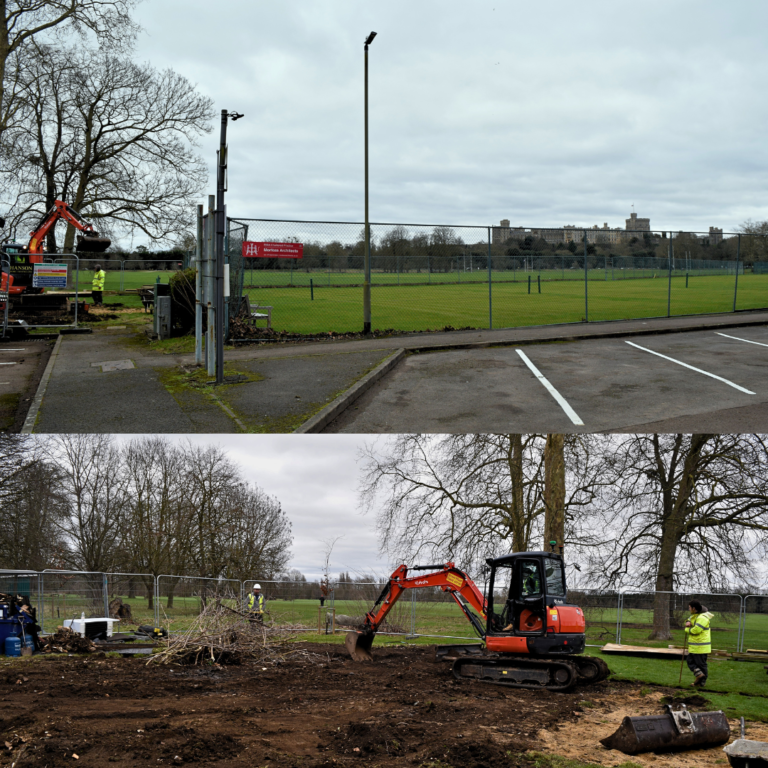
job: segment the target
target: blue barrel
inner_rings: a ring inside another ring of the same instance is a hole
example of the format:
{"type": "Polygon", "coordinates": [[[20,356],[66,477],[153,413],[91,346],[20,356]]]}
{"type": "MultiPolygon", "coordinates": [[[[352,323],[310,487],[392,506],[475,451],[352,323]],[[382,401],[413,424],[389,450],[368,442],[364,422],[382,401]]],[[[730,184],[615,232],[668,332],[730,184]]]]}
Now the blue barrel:
{"type": "Polygon", "coordinates": [[[5,654],[10,657],[21,657],[21,639],[17,636],[10,636],[5,638],[5,654]]]}

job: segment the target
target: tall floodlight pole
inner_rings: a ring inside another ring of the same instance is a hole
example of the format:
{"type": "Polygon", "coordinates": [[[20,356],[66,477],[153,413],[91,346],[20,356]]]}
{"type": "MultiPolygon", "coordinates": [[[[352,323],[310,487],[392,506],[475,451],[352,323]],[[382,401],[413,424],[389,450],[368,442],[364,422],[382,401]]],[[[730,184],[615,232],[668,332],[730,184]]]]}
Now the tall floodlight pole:
{"type": "Polygon", "coordinates": [[[215,235],[216,239],[216,275],[215,282],[216,290],[215,303],[216,311],[215,315],[216,325],[216,384],[223,384],[224,359],[223,355],[224,339],[224,320],[225,316],[224,307],[224,243],[226,223],[226,212],[224,198],[226,189],[227,149],[226,141],[227,123],[229,117],[234,121],[244,116],[235,112],[230,113],[225,108],[221,112],[221,131],[220,146],[218,154],[217,179],[217,202],[215,235]]]}
{"type": "Polygon", "coordinates": [[[364,49],[364,142],[365,168],[364,172],[365,178],[364,182],[365,192],[365,241],[364,264],[364,294],[363,298],[364,308],[364,322],[363,333],[367,335],[371,333],[371,279],[370,246],[369,197],[369,173],[368,150],[368,47],[378,33],[372,31],[365,40],[364,49]]]}

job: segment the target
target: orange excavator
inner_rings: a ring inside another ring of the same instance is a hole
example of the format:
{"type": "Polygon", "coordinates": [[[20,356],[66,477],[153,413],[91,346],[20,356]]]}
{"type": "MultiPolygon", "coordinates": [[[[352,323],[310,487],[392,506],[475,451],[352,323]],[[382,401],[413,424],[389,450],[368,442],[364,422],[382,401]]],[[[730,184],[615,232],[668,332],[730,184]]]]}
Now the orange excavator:
{"type": "Polygon", "coordinates": [[[555,552],[553,543],[551,552],[524,552],[486,560],[489,570],[487,599],[469,576],[451,563],[410,567],[402,565],[395,570],[372,609],[357,630],[348,633],[345,639],[346,648],[355,661],[373,661],[371,649],[377,631],[396,602],[407,589],[438,588],[452,597],[483,642],[479,644],[438,647],[438,656],[454,653],[453,674],[460,679],[473,679],[510,687],[566,691],[578,684],[601,682],[610,672],[605,662],[598,658],[585,655],[585,617],[579,606],[568,604],[563,556],[555,552]],[[422,575],[411,572],[432,571],[422,575]]]}
{"type": "Polygon", "coordinates": [[[10,263],[10,279],[6,279],[9,284],[8,291],[11,296],[22,294],[43,293],[43,288],[33,288],[34,263],[43,263],[44,256],[43,247],[46,236],[61,218],[81,232],[77,239],[76,253],[102,253],[112,244],[109,239],[100,237],[91,224],[84,219],[80,214],[63,201],[56,200],[52,208],[43,216],[35,229],[31,232],[29,241],[26,247],[16,243],[3,243],[0,247],[0,257],[10,263]]]}

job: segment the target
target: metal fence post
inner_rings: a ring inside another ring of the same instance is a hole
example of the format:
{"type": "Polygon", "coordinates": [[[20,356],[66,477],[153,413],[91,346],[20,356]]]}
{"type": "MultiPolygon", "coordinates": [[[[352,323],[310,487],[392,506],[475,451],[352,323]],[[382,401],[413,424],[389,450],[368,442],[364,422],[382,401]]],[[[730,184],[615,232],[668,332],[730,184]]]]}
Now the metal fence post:
{"type": "Polygon", "coordinates": [[[588,270],[587,237],[587,232],[585,229],[583,233],[584,245],[584,280],[585,302],[585,322],[589,322],[588,303],[588,270]]]}
{"type": "Polygon", "coordinates": [[[196,294],[195,309],[195,363],[201,366],[203,362],[202,339],[202,272],[201,267],[202,263],[203,243],[203,205],[197,205],[197,217],[196,264],[195,290],[196,294]]]}
{"type": "Polygon", "coordinates": [[[622,617],[623,609],[623,594],[620,589],[618,593],[617,606],[617,619],[616,642],[617,644],[621,644],[622,617]]]}
{"type": "Polygon", "coordinates": [[[492,274],[491,269],[492,265],[491,260],[491,228],[487,227],[488,249],[488,283],[489,321],[489,329],[493,330],[492,311],[492,274]]]}
{"type": "Polygon", "coordinates": [[[667,317],[671,317],[671,295],[672,273],[673,248],[672,241],[672,231],[669,232],[668,255],[668,300],[667,317]]]}
{"type": "Polygon", "coordinates": [[[102,573],[103,589],[104,615],[107,619],[109,616],[109,593],[108,578],[106,573],[102,573]]]}
{"type": "Polygon", "coordinates": [[[734,293],[733,308],[733,312],[736,312],[737,300],[738,281],[740,260],[740,248],[741,236],[739,233],[737,240],[736,272],[735,280],[734,293]]]}
{"type": "Polygon", "coordinates": [[[159,612],[160,594],[159,576],[156,576],[154,580],[154,592],[155,596],[154,605],[154,622],[156,628],[160,626],[159,612]]]}

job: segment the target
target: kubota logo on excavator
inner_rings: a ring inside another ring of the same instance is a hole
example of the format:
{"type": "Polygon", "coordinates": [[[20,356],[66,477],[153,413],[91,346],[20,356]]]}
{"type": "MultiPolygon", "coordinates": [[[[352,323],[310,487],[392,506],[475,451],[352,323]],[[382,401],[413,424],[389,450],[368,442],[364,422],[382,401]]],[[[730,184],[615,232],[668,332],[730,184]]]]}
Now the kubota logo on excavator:
{"type": "Polygon", "coordinates": [[[414,582],[416,586],[421,586],[430,584],[428,583],[430,582],[426,579],[422,579],[414,582]]]}
{"type": "Polygon", "coordinates": [[[462,578],[457,576],[453,574],[448,574],[446,577],[446,581],[451,584],[459,588],[463,586],[464,582],[462,578]]]}

